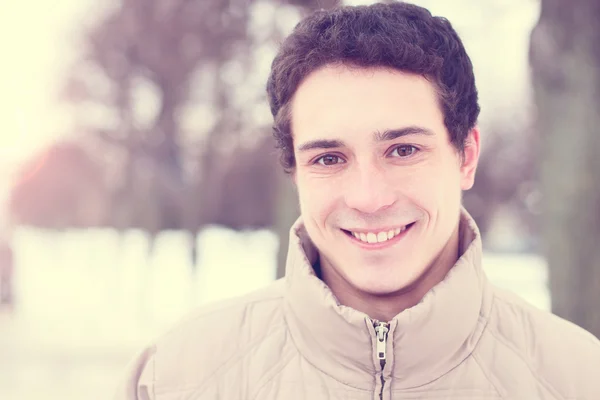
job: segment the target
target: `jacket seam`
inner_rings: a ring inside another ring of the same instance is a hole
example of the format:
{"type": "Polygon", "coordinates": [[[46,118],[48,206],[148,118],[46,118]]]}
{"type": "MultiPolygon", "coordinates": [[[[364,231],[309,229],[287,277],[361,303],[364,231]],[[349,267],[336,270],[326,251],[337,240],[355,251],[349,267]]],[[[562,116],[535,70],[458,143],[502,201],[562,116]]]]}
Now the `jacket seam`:
{"type": "MultiPolygon", "coordinates": [[[[515,301],[509,298],[502,297],[495,294],[495,296],[498,296],[498,301],[508,306],[522,310],[523,305],[521,302],[515,301]]],[[[598,341],[597,338],[592,335],[588,332],[587,331],[588,334],[581,335],[581,334],[577,336],[583,337],[583,339],[593,344],[594,344],[598,345],[598,341]]],[[[531,307],[528,303],[526,305],[531,307]]]]}
{"type": "MultiPolygon", "coordinates": [[[[212,378],[219,374],[224,369],[231,366],[236,363],[241,361],[244,357],[247,354],[259,346],[271,336],[279,332],[279,328],[263,338],[249,346],[242,353],[232,357],[226,361],[213,371],[213,373],[204,378],[202,382],[195,384],[185,386],[170,388],[166,387],[159,391],[162,394],[170,394],[180,392],[192,391],[191,395],[201,395],[207,388],[212,378]]],[[[278,326],[282,327],[283,325],[278,326]]]]}
{"type": "Polygon", "coordinates": [[[492,386],[501,400],[505,398],[500,391],[494,382],[493,382],[488,373],[484,368],[482,364],[478,359],[478,357],[474,352],[472,355],[475,362],[479,367],[481,371],[487,380],[492,386]]]}
{"type": "Polygon", "coordinates": [[[561,395],[556,388],[555,388],[539,376],[537,372],[532,367],[516,349],[511,346],[508,342],[498,336],[498,333],[493,330],[490,330],[491,335],[498,341],[514,353],[527,367],[531,373],[534,378],[547,390],[554,396],[559,400],[565,400],[566,398],[561,395]]]}
{"type": "Polygon", "coordinates": [[[264,342],[272,335],[279,331],[279,329],[270,334],[266,336],[256,343],[248,348],[243,354],[236,359],[231,359],[229,360],[214,371],[214,373],[208,376],[202,386],[201,386],[194,390],[192,394],[197,395],[201,395],[207,387],[208,382],[226,367],[229,366],[231,367],[234,364],[239,362],[243,359],[245,355],[249,353],[264,342]]]}
{"type": "MultiPolygon", "coordinates": [[[[489,319],[480,316],[480,321],[481,319],[483,325],[481,329],[481,334],[474,347],[472,351],[467,355],[458,363],[452,368],[443,374],[439,376],[434,379],[424,383],[416,386],[409,387],[406,389],[417,389],[431,384],[432,383],[441,379],[463,365],[470,357],[474,358],[476,363],[481,367],[475,357],[476,352],[479,345],[489,322],[489,319]]],[[[496,395],[502,399],[503,397],[497,387],[491,381],[488,376],[484,373],[485,377],[492,386],[496,392],[496,395]]]]}
{"type": "Polygon", "coordinates": [[[291,361],[294,357],[293,356],[293,351],[292,353],[291,351],[289,356],[279,367],[275,366],[272,368],[276,371],[275,372],[272,377],[270,377],[262,384],[256,389],[255,395],[251,397],[254,400],[256,400],[262,389],[275,379],[278,375],[279,376],[291,361]]]}
{"type": "MultiPolygon", "coordinates": [[[[372,390],[356,387],[346,382],[344,382],[324,371],[316,365],[306,358],[298,346],[290,329],[289,326],[286,313],[284,308],[283,317],[284,321],[292,342],[298,353],[300,357],[304,360],[314,368],[319,371],[326,376],[327,376],[339,383],[360,391],[366,392],[370,392],[372,390]]],[[[291,309],[290,312],[294,312],[291,309]]]]}
{"type": "MultiPolygon", "coordinates": [[[[481,333],[479,337],[473,347],[473,350],[468,353],[458,364],[446,372],[432,380],[415,386],[410,387],[407,389],[417,389],[424,386],[428,385],[442,378],[461,366],[471,357],[474,357],[478,347],[479,347],[482,339],[489,324],[490,319],[480,314],[478,319],[478,323],[482,325],[481,328],[481,333]]],[[[490,381],[488,376],[484,374],[484,375],[488,381],[496,391],[497,395],[502,398],[502,396],[495,385],[490,381]]],[[[494,299],[492,297],[492,305],[490,305],[490,309],[492,308],[494,299]]]]}
{"type": "MultiPolygon", "coordinates": [[[[500,333],[495,330],[495,327],[490,327],[489,331],[492,336],[500,343],[506,347],[510,350],[525,364],[532,375],[540,384],[554,396],[559,400],[564,400],[566,399],[555,387],[551,385],[545,380],[541,377],[538,374],[526,359],[521,355],[519,351],[512,346],[509,342],[502,338],[500,333]]],[[[494,292],[494,299],[498,298],[494,292]]],[[[501,301],[503,299],[498,299],[501,301]]]]}
{"type": "MultiPolygon", "coordinates": [[[[157,342],[160,342],[160,340],[168,337],[175,332],[179,331],[184,325],[187,326],[187,324],[194,323],[212,315],[217,313],[221,313],[225,310],[232,308],[240,307],[238,302],[233,304],[228,304],[221,307],[209,310],[198,310],[187,318],[185,318],[176,325],[171,329],[161,336],[157,342]]],[[[244,307],[246,307],[257,304],[275,301],[281,301],[284,295],[280,294],[276,297],[272,297],[260,299],[255,300],[244,303],[244,307]]]]}
{"type": "MultiPolygon", "coordinates": [[[[435,390],[429,389],[425,391],[408,393],[401,390],[396,390],[392,392],[393,396],[391,397],[395,398],[395,395],[402,396],[403,399],[442,399],[447,400],[451,398],[457,398],[458,395],[462,399],[468,398],[471,399],[492,399],[497,400],[499,399],[498,394],[490,394],[489,392],[474,390],[462,389],[458,390],[448,389],[441,389],[435,390]],[[419,397],[412,397],[417,395],[419,397]],[[411,397],[405,397],[410,395],[411,397]]],[[[500,399],[504,399],[501,396],[500,399]]]]}
{"type": "MultiPolygon", "coordinates": [[[[493,381],[488,373],[485,369],[483,365],[478,358],[477,350],[480,348],[482,338],[490,326],[491,315],[485,319],[485,324],[482,329],[482,333],[476,345],[471,354],[475,362],[479,367],[482,373],[490,384],[494,389],[499,397],[502,399],[505,397],[493,381]]],[[[494,307],[496,300],[495,294],[493,294],[491,298],[491,303],[489,308],[490,314],[494,307]]]]}

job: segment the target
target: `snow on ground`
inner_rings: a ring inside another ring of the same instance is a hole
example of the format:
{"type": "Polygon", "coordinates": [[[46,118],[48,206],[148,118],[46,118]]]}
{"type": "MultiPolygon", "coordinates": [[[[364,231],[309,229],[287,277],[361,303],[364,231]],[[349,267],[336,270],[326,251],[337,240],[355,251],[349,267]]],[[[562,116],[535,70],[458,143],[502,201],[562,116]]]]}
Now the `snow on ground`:
{"type": "MultiPolygon", "coordinates": [[[[245,293],[266,285],[274,279],[277,238],[269,231],[249,232],[236,232],[213,226],[197,236],[199,252],[195,270],[188,250],[192,237],[180,232],[166,232],[159,236],[152,256],[147,258],[148,238],[143,232],[131,231],[121,238],[109,230],[70,231],[61,234],[21,228],[16,234],[13,243],[16,259],[16,290],[17,304],[13,313],[0,312],[0,400],[73,400],[78,399],[97,400],[110,398],[126,364],[137,351],[197,306],[221,299],[245,293]]],[[[486,254],[484,256],[487,274],[494,283],[519,294],[538,307],[549,310],[546,269],[542,259],[533,255],[486,254]]]]}

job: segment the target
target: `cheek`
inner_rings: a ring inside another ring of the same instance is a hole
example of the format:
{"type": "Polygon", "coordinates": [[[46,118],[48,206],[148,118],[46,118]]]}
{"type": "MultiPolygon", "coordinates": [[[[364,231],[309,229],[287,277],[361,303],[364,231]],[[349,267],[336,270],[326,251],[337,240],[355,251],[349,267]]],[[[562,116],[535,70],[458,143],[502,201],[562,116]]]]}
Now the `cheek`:
{"type": "Polygon", "coordinates": [[[397,177],[395,185],[405,198],[409,199],[419,207],[431,214],[436,209],[447,206],[454,206],[455,200],[460,201],[460,170],[453,165],[438,162],[422,165],[397,177]]]}
{"type": "Polygon", "coordinates": [[[304,177],[298,180],[297,184],[300,207],[301,212],[304,217],[319,221],[324,220],[331,212],[335,207],[337,196],[335,187],[324,179],[314,179],[304,177]]]}
{"type": "Polygon", "coordinates": [[[405,197],[418,201],[420,199],[426,200],[431,197],[436,190],[435,185],[437,180],[434,173],[433,174],[431,165],[426,165],[421,165],[410,167],[399,167],[395,170],[392,185],[395,189],[405,197]]]}

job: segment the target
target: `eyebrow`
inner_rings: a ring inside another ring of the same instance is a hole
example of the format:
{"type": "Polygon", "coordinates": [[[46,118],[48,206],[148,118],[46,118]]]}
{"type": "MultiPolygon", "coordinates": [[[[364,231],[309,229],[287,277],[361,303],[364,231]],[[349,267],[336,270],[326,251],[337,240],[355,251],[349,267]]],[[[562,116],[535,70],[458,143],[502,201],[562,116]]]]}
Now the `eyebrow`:
{"type": "Polygon", "coordinates": [[[343,147],[345,146],[343,142],[339,140],[313,140],[315,141],[310,141],[303,144],[298,147],[298,151],[303,152],[316,149],[327,149],[343,147]]]}
{"type": "MultiPolygon", "coordinates": [[[[433,136],[436,134],[427,128],[416,126],[410,126],[405,128],[386,130],[382,132],[376,131],[373,136],[376,142],[390,141],[408,135],[418,135],[433,136]]],[[[344,142],[340,140],[314,140],[301,144],[298,148],[298,152],[303,152],[316,149],[327,149],[343,147],[345,146],[344,142]]]]}
{"type": "Polygon", "coordinates": [[[411,126],[399,129],[386,130],[383,132],[377,132],[374,134],[375,138],[375,141],[381,142],[382,141],[388,141],[396,139],[404,136],[411,135],[416,135],[433,136],[436,134],[428,129],[423,127],[415,126],[411,126]]]}

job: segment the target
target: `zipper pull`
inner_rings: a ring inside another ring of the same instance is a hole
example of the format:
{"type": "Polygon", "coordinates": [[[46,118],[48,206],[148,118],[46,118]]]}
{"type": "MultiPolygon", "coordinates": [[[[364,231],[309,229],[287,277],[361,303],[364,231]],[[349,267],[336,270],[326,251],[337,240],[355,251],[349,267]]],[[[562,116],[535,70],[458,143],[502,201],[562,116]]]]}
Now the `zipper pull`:
{"type": "Polygon", "coordinates": [[[386,347],[389,328],[387,323],[376,322],[375,326],[375,330],[377,335],[377,347],[376,345],[378,359],[385,363],[386,357],[386,347]]]}

